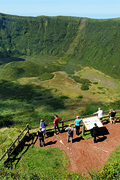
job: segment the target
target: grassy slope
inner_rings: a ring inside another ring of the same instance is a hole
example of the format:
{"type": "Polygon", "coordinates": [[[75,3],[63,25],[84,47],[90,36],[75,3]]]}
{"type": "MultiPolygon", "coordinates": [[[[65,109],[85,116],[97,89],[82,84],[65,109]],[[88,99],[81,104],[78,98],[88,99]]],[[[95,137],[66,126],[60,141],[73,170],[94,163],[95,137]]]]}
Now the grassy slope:
{"type": "Polygon", "coordinates": [[[2,15],[2,13],[0,19],[1,25],[1,29],[0,33],[1,37],[1,53],[8,55],[12,54],[14,55],[25,54],[29,55],[34,54],[52,54],[54,55],[59,54],[59,55],[66,51],[69,45],[72,41],[72,38],[74,38],[76,34],[76,30],[79,24],[80,18],[64,17],[52,17],[54,18],[42,16],[34,18],[32,17],[22,17],[12,16],[2,15]]]}
{"type": "MultiPolygon", "coordinates": [[[[1,127],[12,125],[19,126],[23,126],[28,123],[33,126],[38,125],[41,118],[43,118],[47,123],[53,121],[53,116],[56,112],[60,115],[60,119],[68,119],[74,117],[79,114],[82,115],[90,114],[96,111],[96,107],[101,106],[103,110],[107,110],[111,108],[119,109],[120,103],[120,96],[119,89],[120,87],[119,80],[111,78],[112,77],[120,79],[119,70],[119,44],[120,46],[119,37],[119,19],[109,20],[95,20],[67,17],[57,17],[53,18],[47,17],[28,18],[24,17],[8,16],[1,14],[0,17],[0,23],[1,27],[0,32],[0,64],[1,62],[0,71],[0,112],[1,110],[0,123],[1,127]],[[74,75],[91,80],[91,85],[88,91],[82,91],[81,88],[82,84],[75,82],[73,78],[74,75]],[[95,68],[95,69],[89,68],[84,68],[81,66],[90,66],[95,68]],[[50,73],[54,74],[54,79],[48,79],[52,77],[50,73]],[[105,75],[105,73],[111,76],[111,77],[105,75]],[[96,69],[97,69],[101,71],[94,70],[96,69]]],[[[39,154],[38,150],[35,151],[39,154]]],[[[30,177],[36,176],[35,174],[30,177]]]]}
{"type": "Polygon", "coordinates": [[[78,47],[76,53],[78,58],[79,55],[79,61],[84,65],[90,66],[94,67],[94,68],[104,72],[105,73],[116,78],[120,77],[119,76],[120,67],[119,64],[119,55],[120,55],[118,50],[120,47],[119,31],[120,29],[120,19],[116,19],[108,20],[87,20],[86,23],[84,35],[84,43],[81,43],[80,41],[80,45],[81,53],[78,47]],[[84,44],[83,46],[81,45],[84,44]]]}
{"type": "MultiPolygon", "coordinates": [[[[119,63],[119,55],[120,42],[119,38],[120,24],[120,19],[95,20],[91,19],[84,18],[70,17],[48,17],[42,16],[34,18],[35,17],[26,17],[12,16],[0,14],[0,26],[1,24],[0,33],[0,60],[1,64],[6,62],[17,61],[24,61],[24,58],[20,58],[20,55],[28,55],[32,56],[39,55],[48,55],[57,56],[58,62],[64,64],[70,61],[87,66],[91,66],[99,70],[116,78],[120,78],[119,71],[120,70],[119,63]]],[[[19,71],[22,76],[22,70],[19,70],[19,71]]]]}

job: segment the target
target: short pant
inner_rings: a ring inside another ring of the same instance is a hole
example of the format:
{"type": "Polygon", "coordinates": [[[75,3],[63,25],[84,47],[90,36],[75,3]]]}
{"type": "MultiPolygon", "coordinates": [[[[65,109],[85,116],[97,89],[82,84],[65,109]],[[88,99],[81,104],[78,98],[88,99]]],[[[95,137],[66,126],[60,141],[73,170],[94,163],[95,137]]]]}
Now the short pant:
{"type": "Polygon", "coordinates": [[[42,128],[43,133],[46,134],[46,128],[42,128]]]}

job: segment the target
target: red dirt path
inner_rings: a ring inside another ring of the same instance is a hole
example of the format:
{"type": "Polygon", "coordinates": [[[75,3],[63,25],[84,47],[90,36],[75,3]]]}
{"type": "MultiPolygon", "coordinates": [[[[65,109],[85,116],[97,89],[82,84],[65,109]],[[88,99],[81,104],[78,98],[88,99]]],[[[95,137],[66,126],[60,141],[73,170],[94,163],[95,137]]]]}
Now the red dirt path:
{"type": "MultiPolygon", "coordinates": [[[[58,135],[47,138],[45,140],[46,145],[45,148],[52,148],[56,147],[64,150],[66,154],[69,158],[69,164],[68,171],[74,171],[88,174],[88,171],[92,171],[92,170],[97,168],[99,171],[111,154],[116,148],[120,143],[120,122],[115,123],[117,124],[113,124],[107,123],[109,124],[104,124],[104,128],[105,126],[108,131],[110,133],[106,135],[105,134],[104,139],[101,135],[99,141],[96,143],[93,142],[93,138],[91,138],[87,140],[78,138],[75,134],[75,131],[74,134],[73,139],[74,139],[73,143],[69,142],[68,144],[67,142],[67,132],[64,132],[58,135]]],[[[39,142],[37,139],[36,146],[39,147],[39,142]]]]}

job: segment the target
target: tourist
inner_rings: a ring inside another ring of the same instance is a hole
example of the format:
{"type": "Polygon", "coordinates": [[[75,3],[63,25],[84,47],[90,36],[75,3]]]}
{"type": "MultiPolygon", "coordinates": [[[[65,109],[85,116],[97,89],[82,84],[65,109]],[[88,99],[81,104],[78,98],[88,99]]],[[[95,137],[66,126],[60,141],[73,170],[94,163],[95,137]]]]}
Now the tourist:
{"type": "Polygon", "coordinates": [[[64,130],[67,131],[67,144],[69,142],[69,138],[71,138],[71,143],[73,143],[73,132],[74,128],[70,126],[72,125],[70,124],[69,123],[69,127],[68,127],[64,130]]]}
{"type": "Polygon", "coordinates": [[[60,130],[58,125],[59,121],[58,115],[54,115],[55,119],[54,120],[54,131],[55,135],[57,135],[56,132],[56,126],[59,132],[60,135],[60,130]]]}
{"type": "Polygon", "coordinates": [[[40,127],[38,132],[37,133],[39,140],[39,144],[41,148],[43,146],[44,148],[45,145],[43,132],[41,127],[40,127]]]}
{"type": "Polygon", "coordinates": [[[40,127],[41,127],[44,134],[44,138],[46,138],[46,128],[45,123],[42,118],[40,122],[40,127]]]}
{"type": "Polygon", "coordinates": [[[82,122],[82,118],[81,120],[79,116],[76,116],[75,123],[74,122],[76,129],[76,135],[79,136],[80,132],[80,123],[82,122]]]}
{"type": "Polygon", "coordinates": [[[95,122],[93,129],[93,131],[94,143],[97,143],[96,137],[98,136],[98,127],[96,123],[95,122]]]}
{"type": "Polygon", "coordinates": [[[102,122],[103,114],[103,110],[100,109],[102,108],[98,108],[98,111],[92,114],[96,115],[97,114],[100,121],[102,122]]]}
{"type": "Polygon", "coordinates": [[[115,125],[115,119],[116,111],[113,109],[109,111],[110,118],[108,119],[110,119],[110,123],[113,124],[114,123],[115,125]]]}

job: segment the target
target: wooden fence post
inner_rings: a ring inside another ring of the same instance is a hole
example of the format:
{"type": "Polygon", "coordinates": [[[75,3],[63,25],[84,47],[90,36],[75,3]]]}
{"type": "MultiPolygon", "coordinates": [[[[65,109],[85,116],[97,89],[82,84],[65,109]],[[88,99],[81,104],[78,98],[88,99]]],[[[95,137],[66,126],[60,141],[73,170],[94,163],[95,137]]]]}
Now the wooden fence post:
{"type": "Polygon", "coordinates": [[[29,135],[29,124],[27,124],[28,131],[27,131],[29,135]]]}
{"type": "MultiPolygon", "coordinates": [[[[18,134],[18,138],[17,141],[19,145],[19,136],[18,134]]],[[[15,144],[14,143],[14,145],[15,145],[15,144]]]]}
{"type": "Polygon", "coordinates": [[[8,158],[9,157],[8,153],[8,149],[6,147],[6,157],[8,158]]]}
{"type": "Polygon", "coordinates": [[[64,125],[64,121],[62,119],[62,130],[63,132],[64,125]]]}
{"type": "Polygon", "coordinates": [[[82,134],[84,137],[85,129],[85,125],[83,124],[82,134]]]}

